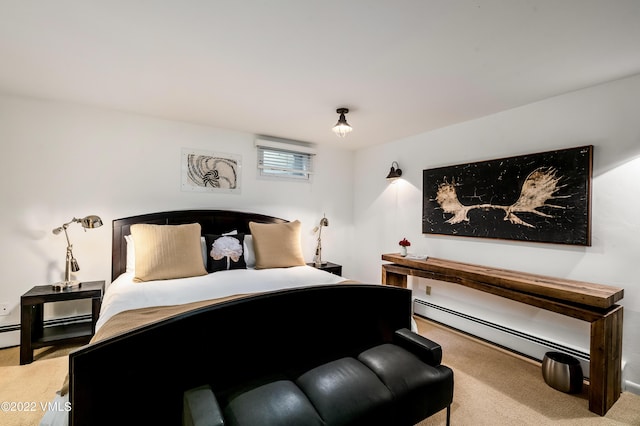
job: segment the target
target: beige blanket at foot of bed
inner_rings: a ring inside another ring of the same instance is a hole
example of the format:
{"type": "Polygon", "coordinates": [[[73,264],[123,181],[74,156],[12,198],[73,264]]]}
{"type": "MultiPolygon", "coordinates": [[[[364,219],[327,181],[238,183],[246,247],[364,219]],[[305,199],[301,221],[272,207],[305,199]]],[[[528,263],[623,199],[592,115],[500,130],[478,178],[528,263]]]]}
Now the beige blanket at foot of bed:
{"type": "MultiPolygon", "coordinates": [[[[96,342],[127,332],[136,328],[174,316],[178,315],[185,312],[214,304],[220,303],[247,296],[247,295],[240,294],[226,297],[177,305],[143,308],[130,310],[121,312],[115,315],[106,322],[102,326],[91,339],[89,344],[96,342]]],[[[60,391],[62,397],[69,391],[69,376],[67,375],[60,391]]]]}

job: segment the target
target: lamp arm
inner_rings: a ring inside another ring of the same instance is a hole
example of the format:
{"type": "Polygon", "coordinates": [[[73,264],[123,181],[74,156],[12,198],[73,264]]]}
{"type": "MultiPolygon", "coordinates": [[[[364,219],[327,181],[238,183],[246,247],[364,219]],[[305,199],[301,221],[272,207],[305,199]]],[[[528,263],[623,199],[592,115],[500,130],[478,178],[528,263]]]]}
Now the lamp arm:
{"type": "Polygon", "coordinates": [[[67,229],[68,225],[73,222],[68,223],[63,225],[62,228],[64,231],[67,242],[66,256],[65,263],[65,283],[71,282],[71,272],[78,272],[80,269],[78,263],[73,254],[72,249],[72,245],[68,236],[67,229]]]}
{"type": "Polygon", "coordinates": [[[69,224],[73,222],[68,222],[70,223],[64,224],[61,228],[63,229],[67,242],[68,249],[70,249],[72,246],[70,242],[70,241],[67,230],[69,224]]]}

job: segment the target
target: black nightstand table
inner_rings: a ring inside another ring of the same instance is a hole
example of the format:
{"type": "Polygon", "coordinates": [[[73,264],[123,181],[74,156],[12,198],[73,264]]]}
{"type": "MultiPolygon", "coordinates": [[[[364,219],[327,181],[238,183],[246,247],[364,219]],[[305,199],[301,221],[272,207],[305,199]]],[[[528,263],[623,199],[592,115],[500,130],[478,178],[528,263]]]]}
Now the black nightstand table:
{"type": "Polygon", "coordinates": [[[315,266],[313,262],[309,263],[306,264],[309,266],[315,267],[318,269],[326,271],[336,275],[342,276],[342,265],[337,264],[329,262],[323,263],[323,265],[321,266],[315,266]]]}
{"type": "Polygon", "coordinates": [[[92,281],[90,282],[82,282],[80,286],[73,287],[67,290],[54,290],[51,285],[36,286],[21,296],[21,326],[20,365],[27,364],[33,362],[33,349],[65,343],[84,343],[89,341],[95,332],[95,326],[98,318],[106,281],[92,281]],[[45,303],[80,299],[92,299],[92,317],[91,322],[85,322],[44,327],[43,308],[45,303]]]}

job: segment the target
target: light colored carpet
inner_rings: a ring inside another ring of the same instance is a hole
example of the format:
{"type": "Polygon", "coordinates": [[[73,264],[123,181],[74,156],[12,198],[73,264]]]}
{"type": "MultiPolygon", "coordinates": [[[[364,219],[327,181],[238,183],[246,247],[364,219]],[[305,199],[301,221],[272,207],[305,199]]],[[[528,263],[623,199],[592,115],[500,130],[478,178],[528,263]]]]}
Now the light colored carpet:
{"type": "MultiPolygon", "coordinates": [[[[540,364],[514,355],[418,318],[419,333],[437,342],[443,347],[443,363],[454,369],[454,402],[452,406],[452,426],[480,426],[515,425],[519,426],[568,425],[640,425],[640,396],[625,392],[604,418],[588,411],[587,391],[586,387],[580,395],[570,395],[557,391],[547,386],[542,378],[540,364]]],[[[37,351],[34,363],[19,367],[19,348],[0,349],[0,402],[28,402],[30,408],[35,404],[34,411],[22,412],[0,412],[0,426],[29,426],[38,424],[44,413],[40,404],[46,404],[52,401],[56,391],[60,388],[68,369],[68,353],[73,347],[56,349],[44,348],[37,351]]],[[[445,425],[445,410],[422,422],[418,426],[445,425]]]]}
{"type": "MultiPolygon", "coordinates": [[[[588,387],[584,385],[582,393],[573,395],[560,392],[548,386],[542,377],[540,363],[517,356],[485,343],[417,318],[419,333],[441,345],[443,349],[443,363],[454,369],[454,401],[452,407],[451,424],[457,426],[470,425],[477,426],[516,425],[520,426],[565,425],[640,425],[640,396],[625,391],[604,418],[588,411],[588,387]]],[[[446,417],[444,411],[418,424],[422,426],[444,425],[446,417]]]]}
{"type": "Polygon", "coordinates": [[[16,347],[0,350],[0,404],[4,405],[0,412],[0,426],[25,426],[38,425],[47,408],[47,404],[51,403],[56,391],[60,389],[68,369],[68,353],[78,346],[72,347],[44,348],[36,350],[34,354],[34,362],[24,365],[19,365],[19,347],[16,347]],[[9,403],[9,411],[5,411],[7,403],[9,403]]]}

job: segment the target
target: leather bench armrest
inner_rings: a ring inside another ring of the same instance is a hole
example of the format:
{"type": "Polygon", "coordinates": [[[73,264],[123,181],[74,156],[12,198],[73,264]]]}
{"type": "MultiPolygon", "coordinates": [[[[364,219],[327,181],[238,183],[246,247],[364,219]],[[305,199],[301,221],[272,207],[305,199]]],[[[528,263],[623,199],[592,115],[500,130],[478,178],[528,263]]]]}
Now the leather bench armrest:
{"type": "Polygon", "coordinates": [[[442,349],[440,345],[430,340],[407,329],[403,328],[395,331],[394,338],[394,343],[399,346],[411,352],[428,365],[435,366],[441,365],[442,357],[442,349]]]}
{"type": "Polygon", "coordinates": [[[182,426],[224,426],[224,420],[218,403],[210,387],[205,385],[200,387],[188,390],[184,392],[183,401],[183,417],[182,426]]]}

